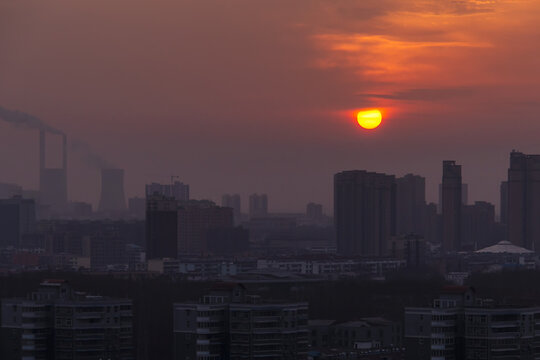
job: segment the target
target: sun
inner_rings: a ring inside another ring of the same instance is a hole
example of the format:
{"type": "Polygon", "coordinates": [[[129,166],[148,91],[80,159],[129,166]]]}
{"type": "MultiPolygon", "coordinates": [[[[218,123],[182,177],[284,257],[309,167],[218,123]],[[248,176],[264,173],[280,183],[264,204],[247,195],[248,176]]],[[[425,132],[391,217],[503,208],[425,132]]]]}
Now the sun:
{"type": "Polygon", "coordinates": [[[381,124],[382,120],[382,116],[381,112],[377,109],[372,109],[370,110],[362,110],[357,113],[357,119],[358,123],[362,128],[371,130],[377,128],[381,124]]]}

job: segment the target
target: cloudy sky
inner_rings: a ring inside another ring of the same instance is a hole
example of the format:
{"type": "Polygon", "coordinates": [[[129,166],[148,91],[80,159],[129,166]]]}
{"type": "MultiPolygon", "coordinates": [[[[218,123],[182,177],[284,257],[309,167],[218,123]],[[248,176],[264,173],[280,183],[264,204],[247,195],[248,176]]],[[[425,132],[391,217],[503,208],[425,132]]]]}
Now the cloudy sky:
{"type": "MultiPolygon", "coordinates": [[[[442,159],[454,160],[463,165],[463,180],[469,184],[469,199],[498,202],[498,186],[506,175],[510,150],[515,149],[530,153],[540,153],[540,31],[540,2],[533,0],[361,0],[189,0],[0,0],[0,106],[33,114],[54,127],[64,130],[72,140],[82,141],[115,166],[125,168],[127,196],[142,195],[145,181],[167,181],[173,173],[191,185],[193,197],[218,200],[224,192],[242,193],[245,207],[248,193],[268,192],[270,211],[300,211],[308,201],[322,202],[330,212],[332,203],[332,175],[345,169],[363,169],[401,175],[410,172],[426,176],[428,200],[436,200],[442,159]],[[364,131],[355,124],[354,109],[379,107],[386,117],[377,131],[364,131]]],[[[37,188],[37,133],[0,123],[0,182],[17,182],[29,188],[37,188]]],[[[70,198],[94,202],[99,198],[99,173],[78,151],[70,152],[70,198]]],[[[59,141],[50,136],[52,151],[59,141]]]]}

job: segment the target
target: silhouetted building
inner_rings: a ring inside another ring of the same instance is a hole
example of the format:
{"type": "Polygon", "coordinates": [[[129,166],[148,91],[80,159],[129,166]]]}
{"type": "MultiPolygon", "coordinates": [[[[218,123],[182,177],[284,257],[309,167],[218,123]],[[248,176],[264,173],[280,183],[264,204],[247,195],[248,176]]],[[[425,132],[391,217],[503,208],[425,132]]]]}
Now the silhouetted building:
{"type": "Polygon", "coordinates": [[[0,357],[4,360],[37,359],[104,359],[129,360],[134,358],[132,301],[127,299],[115,299],[98,296],[90,296],[80,292],[74,292],[65,280],[44,280],[37,291],[28,295],[27,299],[2,299],[1,308],[2,312],[1,323],[0,357]]]}
{"type": "Polygon", "coordinates": [[[31,234],[36,232],[36,212],[34,200],[24,199],[19,196],[17,196],[10,199],[4,199],[0,200],[0,247],[9,247],[7,246],[19,247],[22,239],[24,235],[31,234]]]}
{"type": "Polygon", "coordinates": [[[233,209],[226,207],[220,207],[209,201],[192,201],[186,203],[182,203],[178,208],[178,254],[196,254],[207,251],[206,237],[208,230],[215,228],[227,228],[232,229],[234,225],[233,209]]]}
{"type": "Polygon", "coordinates": [[[425,224],[424,239],[429,242],[436,244],[441,243],[442,239],[442,215],[437,212],[437,205],[434,203],[430,203],[426,205],[425,216],[425,224]]]}
{"type": "Polygon", "coordinates": [[[176,181],[171,184],[163,184],[155,183],[147,184],[145,188],[145,192],[147,197],[151,196],[156,194],[161,195],[168,197],[172,197],[179,201],[188,201],[190,198],[190,186],[182,182],[176,181]]]}
{"type": "Polygon", "coordinates": [[[397,234],[413,234],[424,235],[426,203],[425,198],[425,178],[417,175],[408,174],[403,177],[396,178],[396,230],[397,234]]]}
{"type": "Polygon", "coordinates": [[[40,134],[40,203],[49,207],[54,211],[63,210],[67,202],[67,138],[65,134],[62,134],[62,153],[63,155],[61,168],[46,168],[46,132],[41,129],[40,134]]]}
{"type": "Polygon", "coordinates": [[[308,326],[308,304],[304,302],[281,303],[273,301],[267,302],[258,296],[247,294],[244,285],[229,283],[219,283],[198,302],[174,304],[174,360],[203,359],[306,359],[309,339],[308,326]]]}
{"type": "Polygon", "coordinates": [[[356,170],[354,171],[346,171],[335,174],[334,179],[334,218],[337,235],[337,249],[340,254],[351,255],[382,256],[388,252],[390,237],[395,234],[395,176],[356,170]]]}
{"type": "MultiPolygon", "coordinates": [[[[468,204],[468,184],[462,184],[461,189],[461,196],[463,206],[468,204]]],[[[442,214],[442,201],[443,193],[442,188],[443,190],[442,184],[439,184],[439,197],[438,199],[439,201],[437,205],[437,210],[439,214],[442,214]]]]}
{"type": "Polygon", "coordinates": [[[233,209],[234,216],[235,220],[235,224],[239,222],[241,218],[241,198],[239,194],[235,194],[231,195],[230,194],[226,194],[222,196],[222,201],[221,205],[224,207],[228,207],[233,209]]]}
{"type": "Polygon", "coordinates": [[[152,195],[146,199],[146,250],[148,259],[163,258],[176,258],[178,253],[178,202],[173,198],[167,197],[163,195],[152,195]]]}
{"type": "Polygon", "coordinates": [[[405,336],[406,360],[459,359],[481,359],[490,360],[519,359],[532,360],[540,357],[540,347],[537,346],[539,338],[536,334],[535,328],[540,315],[540,307],[511,307],[498,306],[490,299],[480,299],[476,297],[474,289],[461,286],[449,286],[444,288],[439,298],[434,300],[432,307],[414,308],[410,307],[405,309],[405,336]]]}
{"type": "Polygon", "coordinates": [[[126,204],[124,192],[124,169],[114,169],[110,168],[101,170],[101,196],[99,204],[99,212],[112,213],[121,212],[126,210],[126,204]]]}
{"type": "Polygon", "coordinates": [[[540,155],[527,155],[513,150],[510,155],[510,167],[508,170],[508,240],[517,245],[540,252],[540,155]]]}
{"type": "Polygon", "coordinates": [[[442,194],[442,247],[443,251],[448,252],[459,251],[461,248],[461,231],[462,197],[462,189],[461,166],[456,164],[455,161],[443,161],[442,194]]]}
{"type": "Polygon", "coordinates": [[[508,181],[503,181],[500,185],[500,221],[503,225],[508,223],[508,181]]]}
{"type": "Polygon", "coordinates": [[[481,201],[477,201],[474,205],[465,205],[462,209],[462,247],[470,250],[474,250],[489,246],[494,244],[495,208],[493,204],[481,201]]]}
{"type": "Polygon", "coordinates": [[[218,254],[238,254],[247,251],[249,248],[249,231],[241,227],[237,227],[233,228],[229,227],[222,228],[218,227],[219,228],[211,228],[206,231],[206,248],[209,253],[218,254]]]}
{"type": "Polygon", "coordinates": [[[267,216],[268,212],[268,200],[266,194],[257,195],[259,194],[252,194],[249,198],[249,215],[251,218],[258,217],[263,217],[267,216]]]}

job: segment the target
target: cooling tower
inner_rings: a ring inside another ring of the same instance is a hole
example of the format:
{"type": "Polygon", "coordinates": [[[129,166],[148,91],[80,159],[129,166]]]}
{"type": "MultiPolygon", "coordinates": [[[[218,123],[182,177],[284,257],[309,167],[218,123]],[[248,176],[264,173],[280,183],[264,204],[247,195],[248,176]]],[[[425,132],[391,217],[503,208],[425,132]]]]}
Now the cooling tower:
{"type": "Polygon", "coordinates": [[[67,203],[67,138],[65,134],[61,134],[62,138],[62,168],[46,168],[45,160],[46,158],[46,132],[42,129],[40,132],[40,143],[39,147],[40,151],[40,203],[51,207],[57,209],[65,207],[67,203]]]}
{"type": "Polygon", "coordinates": [[[124,169],[109,169],[101,169],[101,196],[99,204],[99,212],[109,212],[126,211],[126,205],[124,193],[124,169]]]}

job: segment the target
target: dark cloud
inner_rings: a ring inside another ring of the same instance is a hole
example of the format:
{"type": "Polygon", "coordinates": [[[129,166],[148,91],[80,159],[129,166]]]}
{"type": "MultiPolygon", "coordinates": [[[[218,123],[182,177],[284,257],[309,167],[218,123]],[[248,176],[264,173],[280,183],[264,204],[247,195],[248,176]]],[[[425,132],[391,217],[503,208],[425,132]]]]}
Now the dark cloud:
{"type": "Polygon", "coordinates": [[[472,95],[478,90],[471,87],[456,87],[452,88],[426,88],[402,90],[388,94],[375,94],[369,93],[359,94],[360,97],[374,98],[398,100],[417,101],[439,101],[452,99],[472,95]]]}

